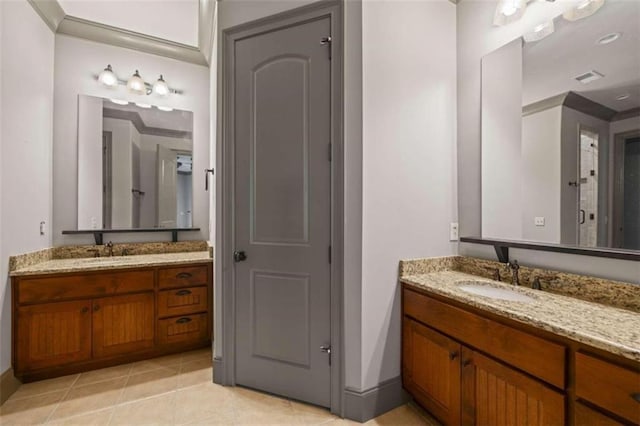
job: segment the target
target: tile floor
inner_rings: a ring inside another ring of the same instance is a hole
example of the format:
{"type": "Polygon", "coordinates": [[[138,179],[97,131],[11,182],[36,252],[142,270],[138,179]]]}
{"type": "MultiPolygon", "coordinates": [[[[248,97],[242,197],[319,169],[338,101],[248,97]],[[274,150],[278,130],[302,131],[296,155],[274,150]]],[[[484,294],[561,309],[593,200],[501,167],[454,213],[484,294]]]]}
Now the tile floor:
{"type": "MultiPolygon", "coordinates": [[[[43,381],[25,384],[0,407],[0,422],[1,426],[46,424],[51,425],[175,425],[188,424],[211,425],[322,425],[333,426],[359,424],[332,416],[327,410],[239,387],[224,387],[212,383],[211,350],[199,350],[43,381]]],[[[382,426],[419,425],[434,426],[438,424],[413,405],[404,405],[365,424],[382,426]]]]}

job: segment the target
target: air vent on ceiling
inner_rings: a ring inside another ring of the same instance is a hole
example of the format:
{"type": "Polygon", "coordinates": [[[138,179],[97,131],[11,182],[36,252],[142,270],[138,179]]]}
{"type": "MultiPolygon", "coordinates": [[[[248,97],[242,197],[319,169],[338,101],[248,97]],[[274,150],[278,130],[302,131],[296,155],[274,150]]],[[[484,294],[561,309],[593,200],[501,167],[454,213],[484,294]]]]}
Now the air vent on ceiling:
{"type": "Polygon", "coordinates": [[[587,84],[604,77],[604,75],[596,71],[592,70],[577,76],[575,78],[577,81],[583,84],[587,84]]]}

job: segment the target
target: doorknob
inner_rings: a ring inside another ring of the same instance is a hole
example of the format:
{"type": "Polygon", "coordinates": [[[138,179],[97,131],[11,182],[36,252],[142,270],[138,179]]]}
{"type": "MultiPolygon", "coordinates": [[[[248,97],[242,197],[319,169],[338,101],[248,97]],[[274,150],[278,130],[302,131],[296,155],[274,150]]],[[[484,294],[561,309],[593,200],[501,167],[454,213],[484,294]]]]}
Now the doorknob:
{"type": "Polygon", "coordinates": [[[327,353],[327,354],[329,357],[329,365],[331,365],[331,346],[329,345],[322,345],[324,346],[320,346],[321,353],[322,352],[327,353]]]}
{"type": "Polygon", "coordinates": [[[246,253],[243,251],[234,251],[233,256],[234,262],[238,263],[239,262],[245,261],[247,258],[246,253]]]}
{"type": "Polygon", "coordinates": [[[213,168],[211,169],[205,169],[205,191],[208,191],[209,178],[209,174],[214,175],[214,170],[213,168]]]}

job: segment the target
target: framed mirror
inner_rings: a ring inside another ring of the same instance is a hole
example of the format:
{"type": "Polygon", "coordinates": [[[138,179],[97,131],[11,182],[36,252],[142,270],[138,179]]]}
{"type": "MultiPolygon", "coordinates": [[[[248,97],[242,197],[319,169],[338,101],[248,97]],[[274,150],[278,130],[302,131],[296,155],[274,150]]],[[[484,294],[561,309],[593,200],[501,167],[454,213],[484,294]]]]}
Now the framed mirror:
{"type": "Polygon", "coordinates": [[[640,2],[608,1],[594,15],[572,22],[560,16],[548,24],[554,31],[538,41],[527,35],[483,57],[482,65],[482,238],[543,243],[591,248],[609,248],[640,251],[640,2]]]}
{"type": "Polygon", "coordinates": [[[147,105],[80,95],[78,117],[78,229],[191,228],[193,223],[192,207],[193,203],[193,114],[188,111],[173,110],[169,108],[160,109],[147,105]]]}

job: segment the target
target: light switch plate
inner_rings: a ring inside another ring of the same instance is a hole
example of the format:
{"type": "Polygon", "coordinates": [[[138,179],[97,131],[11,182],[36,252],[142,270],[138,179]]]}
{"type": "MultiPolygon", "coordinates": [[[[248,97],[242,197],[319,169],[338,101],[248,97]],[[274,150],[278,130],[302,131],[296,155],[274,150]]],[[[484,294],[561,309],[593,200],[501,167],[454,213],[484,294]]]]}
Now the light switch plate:
{"type": "Polygon", "coordinates": [[[452,222],[450,225],[450,241],[458,241],[459,237],[459,233],[458,224],[457,222],[452,222]]]}
{"type": "Polygon", "coordinates": [[[535,226],[541,227],[545,226],[545,217],[535,217],[534,220],[535,226]]]}

